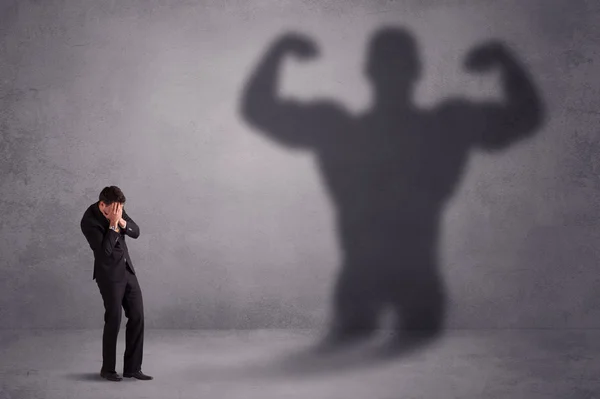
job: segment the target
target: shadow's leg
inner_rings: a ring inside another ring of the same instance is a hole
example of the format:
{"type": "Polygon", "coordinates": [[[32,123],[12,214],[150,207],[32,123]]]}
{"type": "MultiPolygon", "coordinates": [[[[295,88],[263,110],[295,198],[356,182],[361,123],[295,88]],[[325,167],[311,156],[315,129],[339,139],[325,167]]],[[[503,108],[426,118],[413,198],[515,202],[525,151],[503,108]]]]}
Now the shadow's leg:
{"type": "Polygon", "coordinates": [[[380,296],[380,288],[377,283],[377,277],[373,270],[369,270],[366,264],[346,264],[340,274],[334,293],[334,321],[328,339],[331,344],[343,344],[355,342],[370,337],[376,329],[380,311],[382,304],[380,296]]]}
{"type": "Polygon", "coordinates": [[[421,263],[421,268],[413,270],[402,277],[396,274],[396,279],[403,277],[401,281],[396,281],[392,290],[392,299],[397,318],[397,333],[394,337],[393,344],[404,350],[410,347],[418,347],[430,342],[439,336],[443,331],[445,319],[446,301],[443,284],[435,268],[431,263],[421,263]]]}

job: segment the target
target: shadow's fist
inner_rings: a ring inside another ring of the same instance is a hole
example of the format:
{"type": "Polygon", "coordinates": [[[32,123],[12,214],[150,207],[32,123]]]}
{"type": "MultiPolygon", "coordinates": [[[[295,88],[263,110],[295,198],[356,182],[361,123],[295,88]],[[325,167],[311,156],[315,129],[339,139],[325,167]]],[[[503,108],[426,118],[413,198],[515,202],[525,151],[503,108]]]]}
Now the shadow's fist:
{"type": "Polygon", "coordinates": [[[315,42],[311,39],[303,35],[299,34],[291,33],[283,37],[279,42],[279,47],[287,53],[289,53],[295,56],[300,59],[310,59],[315,57],[319,54],[318,48],[315,42]]]}
{"type": "Polygon", "coordinates": [[[478,72],[483,72],[488,71],[501,64],[503,64],[508,57],[509,52],[506,46],[500,42],[494,41],[495,42],[490,42],[474,48],[467,54],[464,65],[467,70],[478,72]]]}

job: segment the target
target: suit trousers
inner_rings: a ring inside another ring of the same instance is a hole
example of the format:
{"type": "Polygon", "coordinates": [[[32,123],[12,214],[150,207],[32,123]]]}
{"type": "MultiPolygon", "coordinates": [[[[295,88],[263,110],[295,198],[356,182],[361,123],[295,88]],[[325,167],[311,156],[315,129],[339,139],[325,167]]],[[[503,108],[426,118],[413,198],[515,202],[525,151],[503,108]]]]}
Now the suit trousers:
{"type": "Polygon", "coordinates": [[[143,352],[144,330],[144,318],[142,292],[134,273],[127,267],[125,280],[115,282],[111,281],[96,281],[103,299],[105,311],[104,318],[105,323],[103,332],[102,347],[103,362],[101,371],[108,372],[116,372],[116,353],[117,339],[121,323],[122,307],[125,311],[125,314],[128,320],[126,326],[126,340],[123,373],[133,373],[141,370],[143,352]]]}

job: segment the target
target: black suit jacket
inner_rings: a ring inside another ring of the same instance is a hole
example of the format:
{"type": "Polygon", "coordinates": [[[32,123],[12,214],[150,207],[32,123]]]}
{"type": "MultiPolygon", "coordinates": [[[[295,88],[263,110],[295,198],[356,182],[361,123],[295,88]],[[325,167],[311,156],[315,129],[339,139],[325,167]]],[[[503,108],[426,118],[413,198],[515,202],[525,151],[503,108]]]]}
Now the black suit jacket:
{"type": "Polygon", "coordinates": [[[126,228],[121,228],[119,233],[109,229],[109,222],[101,212],[98,206],[99,202],[95,202],[85,212],[80,223],[82,231],[88,242],[94,254],[94,268],[93,279],[100,281],[109,281],[114,282],[124,280],[127,266],[128,266],[135,275],[135,271],[128,250],[125,237],[128,236],[135,239],[139,237],[140,231],[139,227],[127,214],[123,208],[122,218],[127,221],[126,228]]]}

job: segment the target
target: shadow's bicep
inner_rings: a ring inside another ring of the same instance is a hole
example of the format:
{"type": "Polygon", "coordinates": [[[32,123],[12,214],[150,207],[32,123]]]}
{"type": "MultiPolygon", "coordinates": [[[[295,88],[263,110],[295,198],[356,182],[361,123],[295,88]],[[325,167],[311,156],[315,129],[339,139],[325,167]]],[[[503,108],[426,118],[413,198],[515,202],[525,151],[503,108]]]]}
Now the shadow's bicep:
{"type": "Polygon", "coordinates": [[[486,102],[476,103],[468,101],[453,101],[445,104],[440,111],[441,118],[445,126],[451,126],[470,146],[488,151],[501,150],[530,135],[535,130],[526,122],[527,114],[520,110],[516,110],[502,103],[494,102],[486,102]]]}
{"type": "Polygon", "coordinates": [[[257,130],[282,145],[295,148],[312,148],[318,146],[321,141],[326,139],[343,119],[342,112],[335,105],[327,103],[305,103],[294,100],[281,100],[264,107],[256,106],[251,115],[247,114],[245,119],[257,130]]]}
{"type": "Polygon", "coordinates": [[[472,112],[477,134],[475,140],[477,145],[483,149],[489,151],[502,150],[531,136],[536,132],[539,125],[537,114],[525,107],[516,107],[509,104],[489,103],[483,103],[476,106],[472,112]]]}

